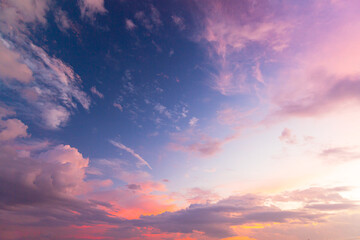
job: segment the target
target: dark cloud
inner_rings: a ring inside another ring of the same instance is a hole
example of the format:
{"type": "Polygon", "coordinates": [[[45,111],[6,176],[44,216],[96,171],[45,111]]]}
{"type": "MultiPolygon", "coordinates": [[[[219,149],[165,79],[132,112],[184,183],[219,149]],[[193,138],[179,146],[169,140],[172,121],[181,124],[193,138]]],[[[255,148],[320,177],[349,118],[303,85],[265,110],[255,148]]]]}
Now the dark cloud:
{"type": "MultiPolygon", "coordinates": [[[[322,212],[311,212],[306,208],[302,208],[291,210],[282,210],[274,205],[266,204],[267,200],[271,199],[271,196],[268,197],[256,195],[245,195],[243,196],[233,196],[213,204],[191,204],[188,208],[174,212],[167,212],[159,215],[147,216],[143,216],[138,220],[133,221],[134,225],[142,227],[151,226],[164,232],[171,232],[190,233],[196,231],[204,232],[206,236],[213,238],[221,238],[235,236],[236,234],[231,230],[230,226],[255,223],[263,223],[270,222],[287,223],[294,221],[304,223],[315,221],[321,221],[326,214],[322,212]]],[[[341,210],[347,205],[339,205],[338,209],[333,210],[341,210]]],[[[322,209],[320,206],[318,210],[327,210],[326,208],[322,209]]],[[[318,188],[321,193],[322,188],[318,188]]]]}

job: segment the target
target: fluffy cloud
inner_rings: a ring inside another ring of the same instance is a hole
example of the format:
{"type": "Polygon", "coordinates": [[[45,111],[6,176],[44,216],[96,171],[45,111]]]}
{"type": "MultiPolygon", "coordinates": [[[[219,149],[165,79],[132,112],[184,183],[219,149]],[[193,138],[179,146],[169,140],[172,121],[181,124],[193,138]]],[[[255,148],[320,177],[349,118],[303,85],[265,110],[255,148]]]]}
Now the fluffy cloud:
{"type": "Polygon", "coordinates": [[[7,34],[11,32],[22,32],[27,31],[26,26],[28,24],[33,24],[39,23],[43,25],[47,23],[46,18],[46,14],[49,9],[49,5],[50,1],[48,0],[6,0],[2,2],[2,6],[0,10],[0,29],[3,33],[7,34]]]}
{"type": "Polygon", "coordinates": [[[15,113],[5,108],[1,107],[0,108],[0,141],[6,141],[13,140],[19,137],[26,137],[28,136],[27,132],[27,128],[28,128],[24,123],[17,119],[2,119],[9,116],[15,114],[15,113]]]}
{"type": "Polygon", "coordinates": [[[0,78],[13,80],[11,79],[13,79],[17,80],[23,83],[27,83],[33,80],[32,72],[27,65],[22,62],[23,60],[20,55],[20,54],[14,51],[9,49],[5,46],[4,42],[0,40],[0,78]],[[16,69],[16,71],[13,70],[16,69]]]}
{"type": "Polygon", "coordinates": [[[174,133],[170,136],[175,140],[169,144],[169,148],[174,151],[181,151],[185,152],[198,154],[203,157],[210,157],[218,153],[222,150],[222,146],[227,143],[237,138],[239,133],[230,134],[230,135],[222,139],[213,137],[206,134],[200,131],[192,129],[182,132],[178,133],[174,133]]]}
{"type": "Polygon", "coordinates": [[[53,199],[72,196],[79,193],[84,185],[85,169],[88,164],[88,159],[84,159],[80,153],[75,149],[67,145],[59,145],[40,154],[36,158],[29,156],[30,157],[19,155],[14,149],[9,146],[2,147],[1,152],[1,182],[5,184],[1,184],[1,203],[7,207],[19,204],[29,204],[45,202],[53,199]]]}
{"type": "Polygon", "coordinates": [[[196,126],[199,120],[198,118],[194,117],[192,117],[189,121],[189,125],[192,127],[196,126]]]}

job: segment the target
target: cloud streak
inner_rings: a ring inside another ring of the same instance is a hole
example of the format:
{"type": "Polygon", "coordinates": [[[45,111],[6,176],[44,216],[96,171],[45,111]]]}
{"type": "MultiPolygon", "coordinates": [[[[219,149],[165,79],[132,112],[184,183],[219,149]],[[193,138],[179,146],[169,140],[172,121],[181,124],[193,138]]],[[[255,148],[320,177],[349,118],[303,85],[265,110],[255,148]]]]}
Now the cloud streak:
{"type": "Polygon", "coordinates": [[[118,148],[126,151],[139,160],[139,164],[140,166],[143,165],[147,166],[150,169],[152,169],[150,165],[138,154],[132,149],[126,146],[121,143],[112,140],[108,141],[113,145],[118,148]]]}

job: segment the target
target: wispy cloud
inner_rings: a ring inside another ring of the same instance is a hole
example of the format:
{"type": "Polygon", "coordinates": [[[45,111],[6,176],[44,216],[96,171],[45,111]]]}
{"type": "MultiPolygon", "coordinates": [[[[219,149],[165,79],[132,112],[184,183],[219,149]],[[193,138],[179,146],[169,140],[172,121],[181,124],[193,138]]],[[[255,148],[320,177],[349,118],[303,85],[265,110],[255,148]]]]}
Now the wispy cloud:
{"type": "Polygon", "coordinates": [[[185,29],[186,27],[185,22],[184,24],[184,19],[181,17],[176,15],[172,15],[171,17],[174,23],[181,31],[185,29]]]}
{"type": "Polygon", "coordinates": [[[35,5],[27,1],[12,1],[5,4],[1,11],[0,28],[2,35],[0,37],[0,49],[2,49],[0,56],[0,75],[6,83],[4,87],[8,90],[14,91],[18,96],[20,100],[8,104],[15,105],[23,110],[27,115],[32,117],[37,122],[44,123],[43,126],[54,129],[59,127],[65,125],[78,103],[86,109],[89,109],[90,103],[90,99],[81,88],[81,78],[74,71],[72,67],[55,57],[50,55],[42,48],[34,44],[29,35],[29,29],[26,28],[26,24],[34,24],[34,27],[47,25],[46,16],[49,10],[48,1],[38,0],[35,5]],[[9,72],[9,68],[18,70],[9,72]],[[16,79],[20,84],[12,80],[16,79]],[[25,104],[22,99],[26,100],[25,104]]]}
{"type": "Polygon", "coordinates": [[[107,11],[104,6],[104,0],[78,0],[79,8],[80,6],[81,15],[82,17],[86,17],[93,21],[95,20],[95,15],[98,14],[103,14],[107,13],[107,11]]]}
{"type": "Polygon", "coordinates": [[[160,29],[158,28],[163,25],[161,18],[160,12],[158,10],[154,5],[150,4],[149,9],[150,7],[150,9],[149,13],[143,11],[139,11],[135,13],[135,19],[140,22],[141,26],[142,25],[150,32],[160,29]]]}
{"type": "Polygon", "coordinates": [[[123,150],[127,151],[129,153],[137,159],[139,160],[139,164],[136,165],[145,165],[149,168],[152,169],[150,165],[138,154],[132,149],[126,146],[121,143],[111,140],[110,139],[110,143],[116,147],[123,150]]]}
{"type": "Polygon", "coordinates": [[[297,143],[297,141],[296,136],[292,133],[290,129],[286,128],[282,131],[282,132],[280,136],[279,137],[280,140],[284,142],[289,144],[293,144],[297,143]]]}
{"type": "Polygon", "coordinates": [[[97,90],[95,86],[94,86],[90,88],[90,90],[92,93],[100,98],[104,98],[104,95],[97,90]]]}
{"type": "Polygon", "coordinates": [[[360,159],[360,151],[355,147],[333,147],[331,148],[327,148],[323,150],[320,154],[320,156],[330,162],[344,162],[358,160],[360,159]]]}
{"type": "Polygon", "coordinates": [[[260,69],[260,64],[256,60],[263,56],[264,52],[279,51],[279,49],[287,47],[287,32],[290,26],[290,22],[282,20],[281,13],[281,6],[276,10],[280,12],[275,16],[271,9],[268,2],[262,1],[254,3],[253,1],[244,1],[240,2],[236,1],[209,1],[207,5],[199,4],[199,8],[204,12],[204,27],[203,31],[199,33],[199,39],[209,42],[208,49],[210,60],[213,64],[216,70],[211,74],[214,80],[211,86],[224,95],[231,95],[252,92],[257,84],[264,82],[260,69]],[[245,55],[240,53],[253,44],[257,45],[258,51],[254,50],[245,55]],[[248,64],[253,64],[253,71],[248,70],[248,64]]]}
{"type": "Polygon", "coordinates": [[[126,29],[132,31],[130,30],[134,30],[136,27],[136,26],[132,20],[130,19],[125,19],[125,23],[126,29]]]}

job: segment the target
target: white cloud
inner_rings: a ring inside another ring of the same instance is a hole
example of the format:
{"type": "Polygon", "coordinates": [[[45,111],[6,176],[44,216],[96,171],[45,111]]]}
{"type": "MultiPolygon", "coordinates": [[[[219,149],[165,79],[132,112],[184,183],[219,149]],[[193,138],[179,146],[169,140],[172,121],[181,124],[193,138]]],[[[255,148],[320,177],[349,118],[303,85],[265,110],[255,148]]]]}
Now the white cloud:
{"type": "Polygon", "coordinates": [[[189,125],[192,127],[196,126],[199,120],[198,118],[194,117],[192,117],[189,121],[189,125]]]}
{"type": "Polygon", "coordinates": [[[110,143],[114,145],[114,146],[118,148],[126,151],[139,160],[139,164],[136,165],[145,165],[149,168],[152,169],[150,165],[138,154],[132,149],[122,144],[123,143],[116,142],[112,140],[110,140],[110,143]]]}
{"type": "Polygon", "coordinates": [[[57,105],[53,106],[47,106],[43,111],[43,116],[42,116],[45,121],[46,126],[53,129],[60,128],[58,127],[62,126],[68,121],[70,114],[68,111],[68,110],[61,106],[55,106],[57,105]]]}

